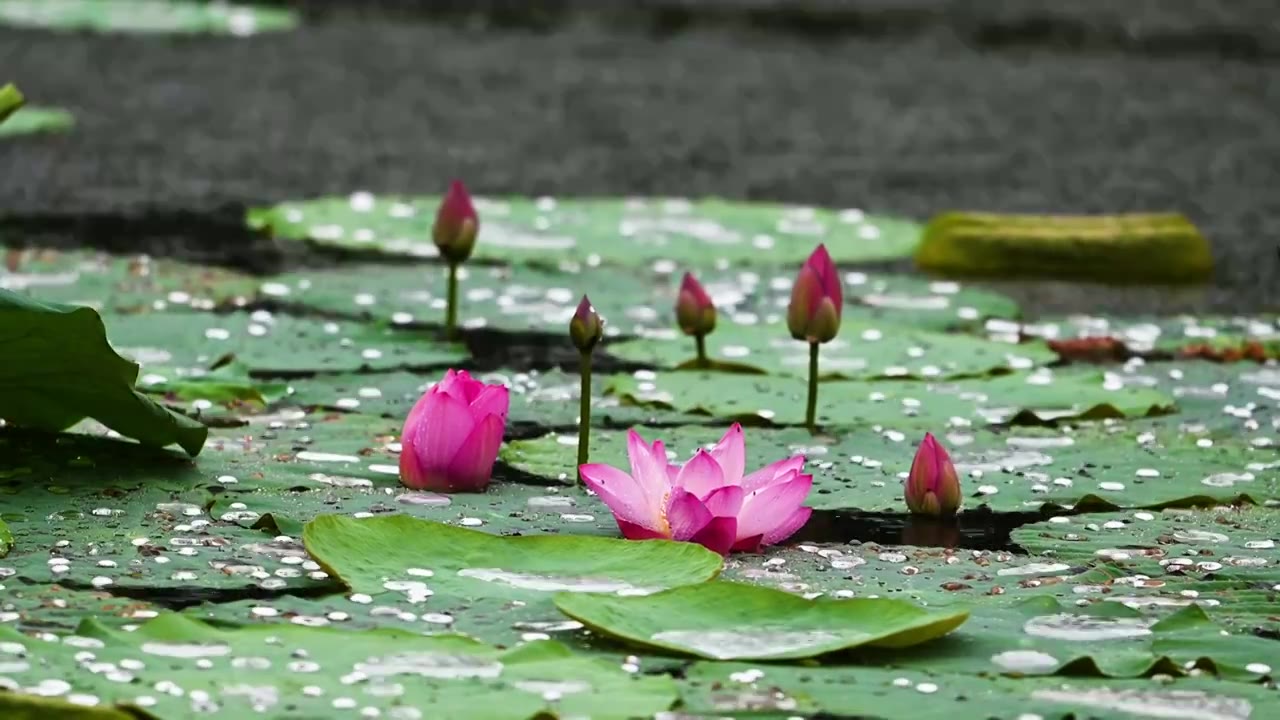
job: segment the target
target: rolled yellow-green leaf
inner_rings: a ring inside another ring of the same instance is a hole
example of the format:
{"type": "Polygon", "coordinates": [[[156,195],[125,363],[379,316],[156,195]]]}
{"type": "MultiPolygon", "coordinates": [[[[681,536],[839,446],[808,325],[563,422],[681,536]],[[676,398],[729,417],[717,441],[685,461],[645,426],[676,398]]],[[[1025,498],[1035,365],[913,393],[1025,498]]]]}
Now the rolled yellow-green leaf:
{"type": "Polygon", "coordinates": [[[1175,213],[1154,213],[1084,216],[1048,215],[1013,215],[953,212],[936,215],[928,224],[914,258],[921,270],[945,275],[998,278],[1053,278],[1120,283],[1194,283],[1209,280],[1213,270],[1213,261],[1208,241],[1185,216],[1175,213]]]}
{"type": "Polygon", "coordinates": [[[25,100],[23,96],[16,87],[11,84],[0,86],[0,123],[3,123],[6,119],[20,108],[24,104],[25,100]]]}

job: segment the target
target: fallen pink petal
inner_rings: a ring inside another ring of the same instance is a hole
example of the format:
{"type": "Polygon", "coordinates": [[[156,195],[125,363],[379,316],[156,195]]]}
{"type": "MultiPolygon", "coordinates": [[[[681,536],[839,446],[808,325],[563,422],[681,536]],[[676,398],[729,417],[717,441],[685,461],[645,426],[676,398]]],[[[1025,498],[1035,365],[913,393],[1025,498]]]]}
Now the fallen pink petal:
{"type": "Polygon", "coordinates": [[[474,379],[465,371],[449,370],[443,379],[428,390],[417,402],[408,415],[401,435],[400,478],[405,486],[413,489],[446,492],[472,492],[484,490],[490,482],[493,467],[504,436],[509,406],[509,391],[504,385],[486,384],[474,379]]]}
{"type": "Polygon", "coordinates": [[[813,510],[803,505],[813,484],[812,476],[803,473],[804,457],[799,455],[781,460],[746,475],[745,470],[745,440],[742,426],[735,423],[712,449],[700,449],[683,466],[670,463],[661,439],[648,444],[634,429],[628,433],[629,472],[603,464],[590,464],[579,467],[584,483],[610,508],[624,537],[632,539],[663,538],[697,543],[723,555],[735,551],[754,552],[787,539],[805,525],[813,510]]]}

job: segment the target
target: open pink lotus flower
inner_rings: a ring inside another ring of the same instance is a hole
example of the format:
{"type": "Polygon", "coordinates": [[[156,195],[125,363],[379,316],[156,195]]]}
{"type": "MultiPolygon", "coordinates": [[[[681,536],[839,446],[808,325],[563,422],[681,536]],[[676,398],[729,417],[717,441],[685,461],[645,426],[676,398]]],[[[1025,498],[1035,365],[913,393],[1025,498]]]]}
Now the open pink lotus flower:
{"type": "Polygon", "coordinates": [[[662,440],[649,445],[633,430],[627,435],[631,474],[604,464],[585,464],[579,468],[584,481],[610,508],[624,537],[637,540],[659,538],[695,542],[724,555],[733,550],[755,552],[762,546],[778,543],[792,535],[806,523],[813,510],[802,505],[812,486],[812,475],[802,474],[804,456],[786,458],[745,476],[745,448],[742,428],[736,422],[711,450],[700,449],[684,466],[669,464],[662,440]]]}
{"type": "Polygon", "coordinates": [[[508,389],[502,385],[489,385],[471,378],[467,372],[450,369],[441,381],[429,389],[410,411],[401,434],[400,475],[402,484],[410,488],[449,492],[481,491],[488,485],[504,434],[509,405],[508,389]]]}

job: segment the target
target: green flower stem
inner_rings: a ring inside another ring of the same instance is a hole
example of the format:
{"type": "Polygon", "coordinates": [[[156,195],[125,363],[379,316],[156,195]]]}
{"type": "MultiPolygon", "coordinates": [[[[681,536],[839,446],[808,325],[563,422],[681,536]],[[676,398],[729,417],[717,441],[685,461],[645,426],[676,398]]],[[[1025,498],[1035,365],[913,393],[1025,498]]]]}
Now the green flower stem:
{"type": "MultiPolygon", "coordinates": [[[[589,351],[580,353],[580,413],[577,463],[578,467],[588,462],[590,426],[591,396],[591,353],[589,351]]],[[[579,470],[578,477],[581,483],[581,474],[579,470]]]]}
{"type": "Polygon", "coordinates": [[[449,263],[447,293],[447,303],[445,325],[446,337],[452,339],[457,336],[457,325],[458,263],[449,263]]]}
{"type": "Polygon", "coordinates": [[[817,400],[819,343],[810,342],[808,395],[806,413],[806,426],[811,434],[816,434],[816,408],[817,400]]]}
{"type": "Polygon", "coordinates": [[[696,344],[696,355],[698,367],[706,368],[709,364],[706,351],[706,344],[705,335],[700,334],[695,336],[696,344]]]}

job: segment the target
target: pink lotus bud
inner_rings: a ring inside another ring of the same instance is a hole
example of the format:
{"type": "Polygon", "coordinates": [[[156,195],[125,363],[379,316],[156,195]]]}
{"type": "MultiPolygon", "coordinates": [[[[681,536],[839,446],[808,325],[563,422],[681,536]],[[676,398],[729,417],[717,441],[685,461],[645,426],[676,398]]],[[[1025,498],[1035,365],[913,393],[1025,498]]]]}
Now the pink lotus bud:
{"type": "Polygon", "coordinates": [[[660,538],[697,543],[722,554],[737,551],[756,552],[762,547],[784,541],[806,524],[813,510],[803,504],[812,486],[812,475],[803,474],[804,457],[799,455],[773,463],[747,475],[745,471],[745,443],[742,427],[735,423],[711,450],[701,450],[683,466],[670,465],[663,442],[646,443],[633,429],[628,435],[629,472],[603,464],[582,464],[579,469],[584,483],[607,505],[625,538],[638,540],[660,538]]]}
{"type": "Polygon", "coordinates": [[[463,184],[456,180],[451,183],[448,192],[440,204],[433,228],[433,240],[441,255],[447,261],[454,264],[463,262],[469,258],[473,250],[479,226],[479,220],[469,195],[463,184]]]}
{"type": "Polygon", "coordinates": [[[690,336],[703,336],[712,332],[716,324],[716,309],[710,297],[696,278],[690,273],[685,273],[675,307],[677,322],[683,333],[690,336]]]}
{"type": "Polygon", "coordinates": [[[448,492],[481,491],[488,485],[499,448],[503,439],[509,405],[508,389],[502,385],[487,385],[471,378],[466,371],[455,371],[451,369],[440,382],[429,389],[410,411],[401,434],[400,475],[402,483],[409,488],[448,492]]]}
{"type": "Polygon", "coordinates": [[[947,452],[931,433],[926,433],[917,450],[904,490],[906,504],[912,513],[937,516],[954,514],[962,503],[961,489],[955,468],[947,452]]]}
{"type": "Polygon", "coordinates": [[[794,285],[787,316],[788,328],[793,338],[813,343],[826,343],[835,337],[839,329],[843,304],[843,291],[838,271],[824,245],[820,244],[814,251],[802,267],[794,285]]]}
{"type": "Polygon", "coordinates": [[[588,298],[585,294],[569,324],[569,331],[572,341],[581,353],[590,353],[601,339],[603,334],[604,321],[591,304],[588,298]]]}

